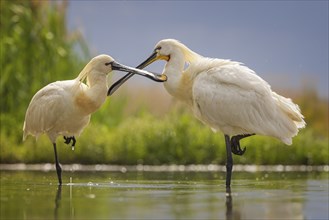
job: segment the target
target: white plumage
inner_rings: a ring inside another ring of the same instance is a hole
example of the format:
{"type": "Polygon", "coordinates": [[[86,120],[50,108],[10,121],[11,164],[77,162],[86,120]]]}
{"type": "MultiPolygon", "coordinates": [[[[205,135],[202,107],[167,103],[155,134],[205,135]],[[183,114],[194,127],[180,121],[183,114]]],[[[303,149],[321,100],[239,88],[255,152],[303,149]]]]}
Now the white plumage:
{"type": "Polygon", "coordinates": [[[110,57],[103,54],[92,59],[81,72],[78,77],[72,80],[60,81],[48,84],[36,93],[32,99],[26,112],[25,120],[23,128],[24,133],[23,136],[24,141],[29,134],[33,135],[37,137],[42,133],[46,133],[51,141],[55,143],[57,137],[61,135],[70,137],[73,136],[79,136],[85,126],[87,126],[90,120],[90,115],[98,109],[104,102],[106,98],[107,84],[107,73],[111,71],[111,66],[105,66],[105,63],[111,62],[114,60],[110,57]],[[87,85],[82,82],[87,78],[87,85]]]}
{"type": "Polygon", "coordinates": [[[90,114],[94,111],[105,101],[106,93],[104,98],[104,89],[106,92],[106,80],[103,85],[98,85],[103,87],[103,93],[99,93],[99,98],[94,101],[98,103],[93,104],[90,99],[90,103],[86,103],[78,105],[80,97],[85,96],[88,89],[88,86],[76,79],[73,80],[59,81],[49,84],[37,92],[32,99],[30,104],[27,110],[23,130],[24,130],[23,139],[24,141],[29,134],[36,136],[36,139],[41,133],[46,133],[52,142],[53,144],[59,135],[68,136],[79,136],[83,129],[90,121],[90,114]],[[90,110],[86,112],[85,107],[90,110]]]}
{"type": "Polygon", "coordinates": [[[216,131],[221,131],[225,134],[229,135],[250,134],[257,134],[271,136],[279,139],[286,144],[291,144],[294,136],[298,134],[298,129],[305,127],[305,122],[298,106],[289,99],[279,95],[272,91],[270,85],[260,77],[252,70],[238,62],[228,60],[207,58],[197,54],[189,49],[181,43],[175,40],[167,39],[159,42],[156,46],[157,56],[163,59],[168,59],[163,72],[169,78],[164,84],[166,89],[170,94],[189,105],[198,119],[209,126],[216,131]],[[189,66],[184,69],[187,64],[189,66]]]}
{"type": "MultiPolygon", "coordinates": [[[[170,94],[188,105],[192,110],[195,116],[205,124],[209,126],[215,131],[220,131],[225,134],[225,138],[227,154],[227,169],[226,186],[230,187],[231,174],[233,163],[231,152],[238,155],[242,155],[245,151],[240,148],[240,139],[256,134],[270,136],[278,139],[288,145],[292,143],[292,137],[296,136],[299,130],[305,126],[305,122],[298,106],[293,103],[291,99],[283,97],[272,91],[270,85],[260,77],[252,70],[240,63],[228,60],[220,59],[216,59],[204,57],[194,52],[178,41],[173,39],[165,39],[156,44],[154,51],[151,56],[138,66],[142,69],[157,60],[167,60],[163,73],[169,78],[164,84],[166,89],[170,94]]],[[[133,74],[127,74],[110,88],[109,94],[114,91],[129,78],[133,74]]]]}
{"type": "MultiPolygon", "coordinates": [[[[196,117],[216,131],[221,131],[225,134],[231,135],[248,134],[257,134],[271,136],[279,139],[286,144],[291,144],[293,136],[297,135],[298,129],[304,127],[305,123],[297,105],[296,105],[289,99],[283,97],[271,91],[269,84],[259,77],[250,69],[238,63],[229,61],[224,61],[219,59],[213,60],[206,58],[201,58],[200,62],[207,63],[209,68],[201,71],[197,74],[191,74],[193,71],[193,63],[183,74],[196,76],[189,80],[193,81],[191,97],[193,101],[190,104],[196,117]]],[[[170,74],[166,73],[170,78],[170,74]]]]}
{"type": "Polygon", "coordinates": [[[165,77],[159,77],[149,72],[121,65],[113,60],[113,58],[107,55],[100,55],[95,57],[90,61],[76,78],[72,80],[58,81],[50,84],[44,87],[35,94],[30,103],[27,110],[23,127],[23,141],[29,134],[37,137],[45,132],[53,144],[55,153],[56,167],[59,182],[61,185],[61,168],[58,161],[56,147],[56,140],[58,136],[64,136],[66,145],[73,141],[72,146],[75,146],[75,136],[79,136],[83,130],[88,125],[92,113],[99,109],[106,99],[108,87],[107,84],[107,74],[113,70],[118,70],[127,72],[131,72],[145,76],[157,81],[162,81],[166,79],[165,77]],[[82,83],[86,80],[87,84],[82,83]]]}

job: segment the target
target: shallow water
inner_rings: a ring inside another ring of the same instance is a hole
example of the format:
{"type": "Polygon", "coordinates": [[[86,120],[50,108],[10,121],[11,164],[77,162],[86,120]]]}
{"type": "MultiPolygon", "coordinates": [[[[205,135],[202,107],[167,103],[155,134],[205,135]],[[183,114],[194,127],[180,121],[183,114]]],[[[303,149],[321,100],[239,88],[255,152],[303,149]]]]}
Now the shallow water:
{"type": "Polygon", "coordinates": [[[329,189],[328,172],[233,172],[232,191],[230,195],[225,192],[225,172],[143,172],[133,171],[123,172],[85,171],[63,171],[63,186],[58,188],[56,174],[53,170],[48,172],[38,171],[7,171],[1,170],[1,219],[328,219],[328,197],[329,189]]]}

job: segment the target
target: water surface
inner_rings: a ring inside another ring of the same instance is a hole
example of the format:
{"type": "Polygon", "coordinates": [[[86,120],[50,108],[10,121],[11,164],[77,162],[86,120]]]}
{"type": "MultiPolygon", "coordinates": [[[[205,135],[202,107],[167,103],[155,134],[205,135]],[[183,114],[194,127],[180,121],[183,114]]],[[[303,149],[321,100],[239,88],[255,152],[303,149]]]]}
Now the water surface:
{"type": "Polygon", "coordinates": [[[57,187],[57,177],[55,171],[7,171],[1,170],[1,219],[328,219],[328,192],[328,172],[235,172],[233,176],[231,194],[227,194],[225,188],[225,172],[149,172],[127,171],[121,172],[87,171],[63,172],[63,187],[57,187]]]}

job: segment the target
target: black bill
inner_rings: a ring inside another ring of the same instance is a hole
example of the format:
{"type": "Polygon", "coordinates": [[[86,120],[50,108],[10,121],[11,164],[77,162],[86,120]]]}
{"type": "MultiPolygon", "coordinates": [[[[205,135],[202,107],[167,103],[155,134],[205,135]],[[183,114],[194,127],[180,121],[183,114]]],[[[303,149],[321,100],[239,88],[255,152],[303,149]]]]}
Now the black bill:
{"type": "MultiPolygon", "coordinates": [[[[132,70],[131,72],[129,72],[113,84],[112,85],[109,89],[107,95],[109,96],[111,95],[122,85],[130,78],[135,74],[132,70]]],[[[149,65],[153,62],[158,59],[156,50],[150,57],[146,59],[146,60],[136,67],[136,69],[142,69],[149,65]]],[[[163,82],[167,80],[167,77],[164,75],[158,75],[151,73],[152,74],[158,77],[155,77],[145,76],[155,81],[159,82],[163,82]]],[[[147,72],[146,70],[145,72],[147,72]]],[[[149,71],[148,73],[150,73],[149,71]]]]}

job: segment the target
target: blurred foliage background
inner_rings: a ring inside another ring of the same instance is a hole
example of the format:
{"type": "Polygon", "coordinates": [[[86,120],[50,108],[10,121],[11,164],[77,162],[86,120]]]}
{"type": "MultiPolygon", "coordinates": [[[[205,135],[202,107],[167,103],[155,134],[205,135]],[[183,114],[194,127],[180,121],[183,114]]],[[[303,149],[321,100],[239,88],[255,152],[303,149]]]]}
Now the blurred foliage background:
{"type": "MultiPolygon", "coordinates": [[[[68,30],[66,22],[67,2],[63,1],[58,2],[44,1],[23,0],[21,1],[1,1],[0,41],[1,51],[0,61],[1,65],[0,96],[1,119],[0,154],[1,163],[37,163],[54,162],[53,149],[48,138],[44,135],[37,141],[30,136],[23,144],[22,139],[22,129],[26,109],[32,97],[39,89],[53,81],[70,79],[75,78],[91,57],[87,45],[79,31],[68,30]]],[[[76,148],[74,152],[58,137],[59,155],[61,163],[80,163],[91,164],[95,163],[118,164],[225,164],[225,151],[223,135],[214,133],[207,127],[198,122],[185,107],[173,101],[163,111],[159,111],[153,107],[161,105],[161,96],[157,100],[143,101],[136,101],[136,96],[131,96],[132,92],[125,90],[112,99],[107,101],[101,109],[92,116],[91,123],[77,140],[76,148]]],[[[302,91],[283,92],[283,95],[292,97],[300,107],[306,119],[307,125],[293,140],[293,146],[286,146],[273,138],[257,136],[243,140],[242,145],[247,147],[247,153],[242,157],[234,156],[235,163],[246,164],[293,164],[316,165],[329,164],[328,135],[328,100],[319,97],[315,88],[308,87],[306,83],[302,91]]],[[[147,100],[147,93],[140,93],[147,100]]]]}

